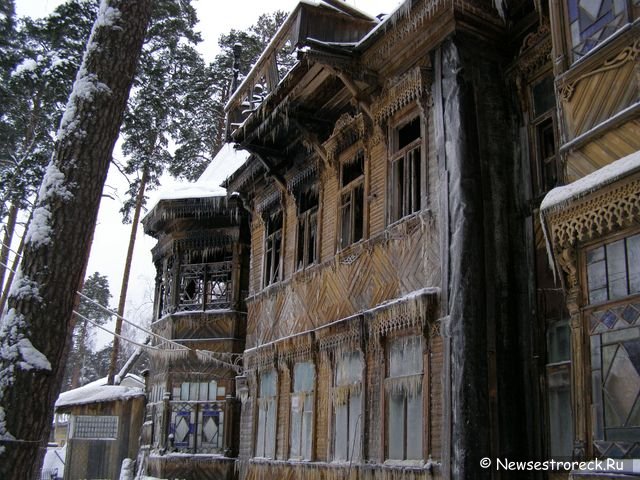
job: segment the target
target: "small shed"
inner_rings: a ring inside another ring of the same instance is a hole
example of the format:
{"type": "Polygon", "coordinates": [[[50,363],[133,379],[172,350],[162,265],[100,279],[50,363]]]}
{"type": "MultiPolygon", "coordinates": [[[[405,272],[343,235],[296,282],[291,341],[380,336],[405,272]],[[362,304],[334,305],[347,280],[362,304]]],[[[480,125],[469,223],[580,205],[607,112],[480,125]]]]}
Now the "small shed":
{"type": "Polygon", "coordinates": [[[138,441],[143,420],[145,405],[144,380],[135,375],[127,374],[118,385],[108,385],[106,377],[76,389],[61,394],[55,404],[56,414],[69,414],[64,475],[64,479],[118,479],[123,458],[136,458],[138,447],[138,441]]]}

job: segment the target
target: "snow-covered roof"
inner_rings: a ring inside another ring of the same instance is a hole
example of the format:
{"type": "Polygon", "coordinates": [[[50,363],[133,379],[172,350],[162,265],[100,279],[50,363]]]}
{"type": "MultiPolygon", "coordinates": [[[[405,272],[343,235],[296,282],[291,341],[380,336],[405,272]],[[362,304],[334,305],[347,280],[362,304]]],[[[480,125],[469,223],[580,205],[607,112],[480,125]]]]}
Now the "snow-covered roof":
{"type": "Polygon", "coordinates": [[[144,381],[139,377],[132,374],[128,374],[119,385],[108,385],[106,377],[95,381],[81,387],[60,394],[55,404],[56,408],[119,400],[123,400],[144,395],[144,381]]]}
{"type": "Polygon", "coordinates": [[[206,169],[201,175],[196,182],[186,182],[166,188],[160,190],[156,198],[157,203],[163,200],[170,200],[196,198],[205,198],[219,196],[226,196],[226,189],[220,185],[249,158],[250,153],[245,150],[236,149],[234,143],[225,143],[206,169]]]}
{"type": "Polygon", "coordinates": [[[640,151],[637,151],[612,163],[565,186],[558,187],[551,190],[544,198],[540,206],[540,210],[544,213],[561,208],[568,203],[576,200],[594,191],[636,172],[640,172],[640,151]]]}

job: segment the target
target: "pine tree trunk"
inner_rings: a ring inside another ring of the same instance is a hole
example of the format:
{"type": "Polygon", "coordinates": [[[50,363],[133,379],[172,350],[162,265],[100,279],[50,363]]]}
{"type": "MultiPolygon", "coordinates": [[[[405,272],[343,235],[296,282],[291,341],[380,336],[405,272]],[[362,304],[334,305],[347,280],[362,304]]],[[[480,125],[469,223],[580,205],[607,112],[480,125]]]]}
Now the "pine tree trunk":
{"type": "Polygon", "coordinates": [[[17,202],[13,201],[8,213],[7,223],[5,228],[5,232],[0,251],[0,290],[3,286],[9,258],[9,251],[16,225],[18,212],[17,202]]]}
{"type": "MultiPolygon", "coordinates": [[[[124,315],[132,261],[141,211],[144,201],[144,196],[148,179],[148,168],[144,166],[139,188],[136,198],[135,210],[132,223],[127,255],[123,275],[119,300],[115,329],[115,334],[120,335],[122,330],[122,318],[124,315]]],[[[108,384],[113,385],[120,345],[119,338],[114,336],[108,375],[108,384]]]]}
{"type": "Polygon", "coordinates": [[[72,332],[72,312],[78,302],[76,292],[82,283],[102,191],[151,11],[152,0],[102,0],[100,13],[93,30],[60,127],[53,156],[45,175],[31,225],[26,235],[20,278],[16,279],[0,329],[0,468],[0,479],[9,480],[37,478],[52,424],[53,406],[59,392],[64,372],[65,359],[72,332]]]}

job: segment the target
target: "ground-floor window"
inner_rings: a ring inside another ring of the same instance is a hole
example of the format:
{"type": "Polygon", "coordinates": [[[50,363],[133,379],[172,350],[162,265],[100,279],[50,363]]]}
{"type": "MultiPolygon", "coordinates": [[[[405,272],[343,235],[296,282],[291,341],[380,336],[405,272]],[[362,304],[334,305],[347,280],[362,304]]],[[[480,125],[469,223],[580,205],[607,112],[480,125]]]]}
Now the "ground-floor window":
{"type": "Polygon", "coordinates": [[[275,369],[261,373],[259,380],[258,417],[255,457],[275,458],[276,430],[277,406],[277,374],[275,369]]]}
{"type": "Polygon", "coordinates": [[[363,365],[362,354],[358,352],[344,353],[336,362],[335,369],[335,385],[333,391],[334,419],[334,460],[343,461],[359,461],[361,457],[362,405],[362,379],[363,365]]]}
{"type": "Polygon", "coordinates": [[[391,339],[388,343],[388,369],[385,383],[387,408],[386,429],[387,456],[388,460],[423,460],[422,438],[423,434],[423,410],[422,389],[423,367],[422,340],[420,336],[391,339]]]}
{"type": "Polygon", "coordinates": [[[291,397],[290,438],[290,458],[302,460],[310,460],[312,453],[314,401],[315,369],[312,362],[299,362],[294,365],[293,374],[293,391],[291,397]]]}

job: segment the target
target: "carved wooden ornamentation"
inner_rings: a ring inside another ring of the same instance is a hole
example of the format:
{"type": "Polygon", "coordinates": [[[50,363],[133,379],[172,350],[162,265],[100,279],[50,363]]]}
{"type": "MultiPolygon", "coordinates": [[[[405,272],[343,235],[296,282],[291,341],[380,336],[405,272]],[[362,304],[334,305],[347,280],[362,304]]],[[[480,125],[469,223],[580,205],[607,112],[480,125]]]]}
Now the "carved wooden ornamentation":
{"type": "Polygon", "coordinates": [[[361,139],[365,138],[366,128],[364,117],[360,114],[353,116],[348,113],[345,113],[338,118],[331,136],[323,145],[326,152],[329,163],[335,163],[337,157],[341,152],[361,139]]]}
{"type": "Polygon", "coordinates": [[[381,96],[375,99],[372,107],[372,111],[375,124],[379,125],[383,123],[389,118],[413,101],[418,101],[423,107],[427,107],[433,104],[430,86],[432,82],[431,71],[423,67],[417,67],[396,78],[389,80],[381,96]]]}
{"type": "Polygon", "coordinates": [[[634,43],[626,47],[613,57],[606,60],[599,67],[589,71],[566,83],[559,85],[559,94],[562,101],[566,103],[570,101],[578,83],[586,79],[595,75],[619,68],[627,62],[636,62],[640,51],[640,40],[636,40],[634,43]]]}
{"type": "Polygon", "coordinates": [[[640,179],[636,179],[592,198],[561,210],[547,214],[548,219],[551,226],[551,239],[555,250],[559,251],[574,245],[579,241],[587,241],[632,224],[640,219],[640,179]]]}

